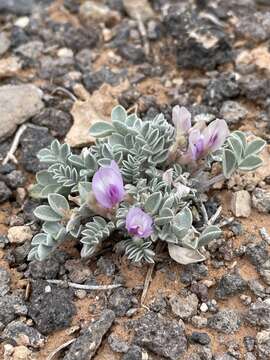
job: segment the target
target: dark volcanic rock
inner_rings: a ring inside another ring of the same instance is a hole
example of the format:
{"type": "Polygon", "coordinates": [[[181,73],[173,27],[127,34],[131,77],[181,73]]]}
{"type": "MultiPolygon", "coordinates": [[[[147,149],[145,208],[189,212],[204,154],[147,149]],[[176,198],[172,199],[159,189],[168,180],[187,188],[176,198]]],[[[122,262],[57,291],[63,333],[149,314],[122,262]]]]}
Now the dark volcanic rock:
{"type": "Polygon", "coordinates": [[[103,67],[103,68],[96,72],[87,72],[83,77],[83,82],[86,88],[89,92],[92,92],[98,89],[103,83],[107,83],[113,86],[118,84],[120,82],[121,78],[127,75],[127,72],[124,68],[124,70],[117,73],[116,73],[112,71],[107,67],[103,67]]]}
{"type": "Polygon", "coordinates": [[[11,191],[3,181],[0,181],[0,203],[2,203],[6,201],[11,197],[12,193],[11,191]]]}
{"type": "Polygon", "coordinates": [[[129,346],[127,342],[123,340],[116,335],[115,334],[111,334],[108,338],[108,342],[112,350],[119,353],[125,353],[129,350],[129,346]]]}
{"type": "Polygon", "coordinates": [[[250,100],[258,101],[259,100],[265,100],[270,94],[270,80],[266,77],[260,77],[255,74],[247,74],[249,75],[242,76],[239,81],[239,85],[241,92],[241,94],[248,98],[250,100]]]}
{"type": "Polygon", "coordinates": [[[142,360],[142,352],[141,348],[135,345],[133,346],[131,346],[127,353],[123,356],[122,360],[142,360]]]}
{"type": "Polygon", "coordinates": [[[72,124],[72,117],[69,113],[53,108],[46,108],[39,114],[35,116],[32,120],[34,124],[42,126],[47,127],[52,131],[53,136],[64,137],[70,128],[72,124]]]}
{"type": "Polygon", "coordinates": [[[1,267],[0,268],[0,297],[6,295],[8,292],[10,288],[9,283],[10,285],[10,275],[8,271],[1,267]]]}
{"type": "Polygon", "coordinates": [[[202,345],[206,345],[210,343],[212,341],[207,333],[193,332],[190,337],[190,341],[194,343],[197,343],[202,345]]]}
{"type": "Polygon", "coordinates": [[[109,299],[109,305],[108,303],[109,308],[113,310],[117,316],[124,316],[129,309],[133,306],[132,297],[133,297],[130,289],[129,289],[121,287],[116,289],[115,289],[109,299]]]}
{"type": "Polygon", "coordinates": [[[35,260],[30,262],[29,267],[30,276],[34,279],[55,279],[59,273],[60,265],[59,259],[56,256],[52,255],[47,259],[43,261],[39,261],[35,260]]]}
{"type": "Polygon", "coordinates": [[[114,312],[110,310],[105,310],[101,315],[99,319],[93,323],[90,324],[76,340],[72,345],[70,349],[65,356],[63,360],[81,360],[85,359],[89,360],[93,358],[102,341],[103,336],[105,335],[112,325],[115,318],[114,312]]]}
{"type": "Polygon", "coordinates": [[[267,299],[263,301],[258,301],[250,306],[249,310],[247,314],[246,319],[248,322],[254,326],[260,326],[264,328],[270,328],[270,299],[267,299]]]}
{"type": "Polygon", "coordinates": [[[174,360],[180,357],[181,354],[186,350],[187,344],[187,340],[182,327],[174,320],[169,320],[153,312],[149,312],[139,319],[134,322],[134,329],[135,333],[134,342],[139,345],[153,352],[158,355],[163,356],[169,359],[174,360]]]}
{"type": "Polygon", "coordinates": [[[7,184],[11,189],[15,189],[24,185],[26,179],[22,172],[23,171],[18,170],[14,170],[5,176],[5,181],[7,184]]]}
{"type": "Polygon", "coordinates": [[[241,323],[241,321],[238,314],[234,311],[229,309],[226,309],[221,311],[208,318],[207,325],[211,328],[226,334],[229,334],[235,332],[239,327],[241,323]]]}
{"type": "Polygon", "coordinates": [[[246,281],[238,274],[236,273],[234,274],[226,274],[219,280],[215,294],[216,294],[217,298],[221,299],[225,299],[229,297],[242,292],[246,289],[247,285],[246,281]]]}
{"type": "Polygon", "coordinates": [[[193,281],[197,280],[197,281],[201,280],[207,276],[208,274],[208,270],[207,266],[201,263],[195,263],[193,264],[189,264],[184,267],[180,273],[180,281],[186,285],[190,285],[193,281]]]}
{"type": "Polygon", "coordinates": [[[72,300],[72,295],[70,290],[56,287],[57,286],[50,285],[45,281],[35,281],[33,284],[33,290],[30,298],[29,311],[29,315],[34,321],[39,331],[44,334],[48,334],[58,329],[61,329],[69,326],[73,315],[75,314],[76,310],[72,300]]]}
{"type": "Polygon", "coordinates": [[[252,243],[248,244],[246,248],[246,254],[254,266],[259,267],[268,260],[269,256],[267,249],[267,245],[266,243],[262,241],[262,242],[256,244],[252,243]]]}
{"type": "Polygon", "coordinates": [[[27,308],[21,296],[20,295],[10,294],[12,295],[7,295],[0,297],[0,323],[6,325],[15,319],[17,315],[26,315],[27,313],[27,308]]]}
{"type": "Polygon", "coordinates": [[[18,15],[27,15],[31,13],[34,4],[34,0],[1,0],[0,3],[0,13],[12,13],[18,15]]]}
{"type": "Polygon", "coordinates": [[[204,97],[204,101],[209,105],[217,105],[225,100],[231,99],[237,97],[240,92],[239,86],[233,73],[222,73],[217,77],[212,79],[209,83],[206,89],[204,97]]]}
{"type": "Polygon", "coordinates": [[[121,45],[118,50],[119,54],[125,59],[129,61],[134,64],[140,64],[144,62],[145,60],[145,55],[144,51],[142,47],[135,46],[131,44],[126,43],[125,45],[121,45]]]}
{"type": "Polygon", "coordinates": [[[270,35],[270,11],[260,12],[250,13],[245,16],[240,18],[237,27],[236,31],[240,37],[244,37],[250,41],[256,42],[260,42],[268,39],[270,35]]]}
{"type": "Polygon", "coordinates": [[[171,6],[168,11],[168,14],[165,18],[165,24],[170,35],[177,39],[176,48],[176,53],[177,63],[180,68],[193,68],[206,69],[210,70],[215,69],[217,65],[226,63],[232,60],[231,46],[229,42],[227,34],[215,24],[200,18],[196,12],[188,10],[183,11],[183,7],[180,3],[180,5],[171,6]]]}
{"type": "Polygon", "coordinates": [[[39,150],[50,145],[50,144],[54,139],[49,133],[48,128],[42,127],[34,126],[36,127],[28,127],[24,133],[24,134],[20,141],[21,146],[22,150],[22,155],[21,162],[24,167],[27,171],[35,173],[46,166],[40,164],[36,156],[39,150]]]}
{"type": "Polygon", "coordinates": [[[66,29],[65,36],[65,45],[69,48],[70,48],[75,52],[77,52],[85,48],[92,48],[96,46],[99,40],[98,29],[93,27],[92,26],[90,29],[88,25],[87,29],[80,27],[74,28],[76,27],[68,27],[68,29],[66,29]]]}
{"type": "Polygon", "coordinates": [[[43,346],[45,341],[45,337],[41,334],[35,328],[31,327],[20,321],[14,321],[9,324],[8,324],[3,333],[3,338],[6,340],[13,340],[18,345],[25,345],[25,344],[37,349],[43,346]]]}

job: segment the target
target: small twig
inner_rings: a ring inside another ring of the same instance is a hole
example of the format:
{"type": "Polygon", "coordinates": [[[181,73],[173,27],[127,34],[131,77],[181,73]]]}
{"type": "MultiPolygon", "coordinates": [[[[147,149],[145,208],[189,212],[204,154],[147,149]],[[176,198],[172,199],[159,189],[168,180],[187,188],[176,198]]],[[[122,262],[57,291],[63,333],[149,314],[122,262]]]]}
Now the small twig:
{"type": "Polygon", "coordinates": [[[147,36],[147,32],[144,24],[139,13],[136,14],[136,19],[138,23],[138,28],[141,35],[144,43],[144,47],[145,53],[147,56],[150,54],[150,47],[147,36]]]}
{"type": "Polygon", "coordinates": [[[154,270],[155,264],[150,264],[147,272],[144,284],[144,286],[141,298],[141,305],[143,305],[145,299],[148,291],[149,286],[152,280],[152,275],[154,270]]]}
{"type": "Polygon", "coordinates": [[[228,225],[232,223],[235,219],[234,217],[229,217],[231,218],[225,219],[222,221],[216,224],[216,226],[221,227],[227,226],[228,225]]]}
{"type": "Polygon", "coordinates": [[[24,131],[25,131],[27,127],[28,126],[24,124],[20,126],[16,133],[9,151],[8,152],[2,163],[3,165],[7,164],[11,159],[16,165],[18,162],[14,154],[16,151],[18,147],[20,139],[24,131]]]}
{"type": "Polygon", "coordinates": [[[208,224],[210,225],[214,224],[220,215],[220,214],[222,210],[222,206],[219,206],[215,214],[209,219],[208,224]]]}
{"type": "Polygon", "coordinates": [[[270,236],[267,231],[264,227],[263,227],[259,229],[259,232],[262,239],[268,243],[266,244],[269,244],[270,246],[270,236]]]}
{"type": "Polygon", "coordinates": [[[52,284],[61,285],[67,285],[70,287],[72,287],[78,289],[98,291],[101,290],[109,290],[124,286],[121,284],[102,285],[87,285],[79,284],[62,280],[56,280],[58,279],[53,280],[49,279],[46,281],[52,284]]]}
{"type": "Polygon", "coordinates": [[[75,338],[74,338],[70,340],[61,345],[52,352],[47,358],[47,360],[52,360],[57,353],[67,347],[71,344],[77,339],[75,338]]]}
{"type": "Polygon", "coordinates": [[[71,100],[75,101],[74,102],[78,100],[76,96],[68,90],[62,87],[58,87],[54,89],[51,94],[53,95],[54,94],[57,92],[62,92],[71,98],[71,100]]]}

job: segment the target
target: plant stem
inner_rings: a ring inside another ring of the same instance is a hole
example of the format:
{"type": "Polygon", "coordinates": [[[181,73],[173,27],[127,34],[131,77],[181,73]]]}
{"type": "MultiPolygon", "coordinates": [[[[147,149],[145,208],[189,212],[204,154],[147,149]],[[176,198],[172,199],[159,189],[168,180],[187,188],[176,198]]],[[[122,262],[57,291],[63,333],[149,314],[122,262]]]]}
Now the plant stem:
{"type": "Polygon", "coordinates": [[[225,180],[225,176],[221,173],[221,174],[215,176],[207,181],[206,181],[202,184],[202,188],[205,189],[206,189],[213,185],[214,184],[223,180],[225,180]]]}

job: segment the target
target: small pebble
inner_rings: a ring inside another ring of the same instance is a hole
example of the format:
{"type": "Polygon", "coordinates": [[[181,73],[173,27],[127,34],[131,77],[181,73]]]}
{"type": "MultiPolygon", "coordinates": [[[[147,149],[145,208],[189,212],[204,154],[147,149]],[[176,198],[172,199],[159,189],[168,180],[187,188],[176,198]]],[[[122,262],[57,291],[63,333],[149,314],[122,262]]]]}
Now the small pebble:
{"type": "Polygon", "coordinates": [[[208,307],[206,303],[202,303],[200,307],[201,312],[203,312],[204,313],[208,311],[208,307]]]}

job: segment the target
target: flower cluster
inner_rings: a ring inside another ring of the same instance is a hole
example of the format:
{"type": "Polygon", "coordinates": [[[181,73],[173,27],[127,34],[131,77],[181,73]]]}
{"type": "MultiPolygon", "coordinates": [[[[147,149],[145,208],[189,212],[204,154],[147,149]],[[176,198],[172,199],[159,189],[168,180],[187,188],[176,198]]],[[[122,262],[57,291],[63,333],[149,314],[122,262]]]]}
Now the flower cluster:
{"type": "Polygon", "coordinates": [[[84,149],[79,155],[73,154],[68,145],[54,141],[49,148],[43,149],[38,154],[40,161],[48,165],[47,169],[37,173],[37,184],[31,189],[32,196],[48,201],[35,209],[34,214],[42,222],[42,231],[33,238],[28,258],[44,260],[64,239],[72,237],[81,241],[81,257],[91,257],[101,248],[103,241],[118,231],[121,241],[117,248],[122,250],[128,258],[135,262],[141,261],[154,262],[156,242],[163,241],[167,244],[170,256],[179,263],[186,264],[204,260],[203,250],[208,243],[223,234],[218,226],[208,221],[206,208],[202,201],[202,193],[217,180],[229,178],[234,171],[252,171],[261,165],[262,161],[258,155],[266,143],[258,138],[247,144],[245,134],[239,131],[230,133],[225,120],[216,119],[208,125],[201,121],[195,122],[187,108],[177,106],[172,109],[172,126],[161,113],[151,120],[141,120],[136,113],[128,114],[120,105],[112,109],[111,122],[96,122],[89,131],[97,139],[95,145],[84,149]],[[211,166],[218,161],[223,172],[211,178],[211,166]]]}

